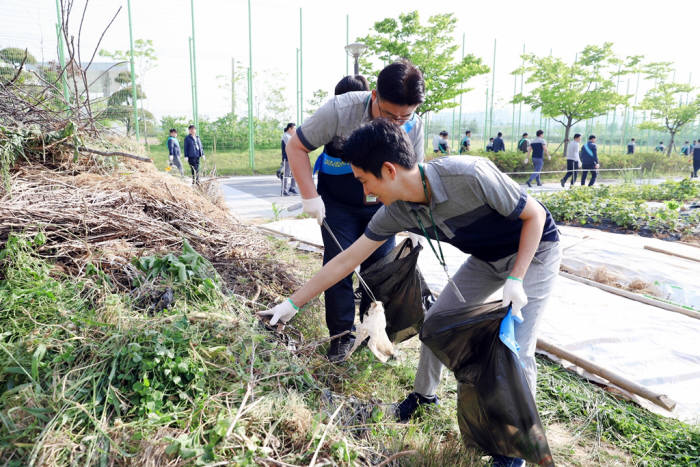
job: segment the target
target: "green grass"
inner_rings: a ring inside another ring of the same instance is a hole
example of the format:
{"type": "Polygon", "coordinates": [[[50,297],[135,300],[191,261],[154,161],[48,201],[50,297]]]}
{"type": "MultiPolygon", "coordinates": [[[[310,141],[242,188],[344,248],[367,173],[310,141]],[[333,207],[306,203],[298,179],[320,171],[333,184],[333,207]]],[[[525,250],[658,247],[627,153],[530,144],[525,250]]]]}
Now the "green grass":
{"type": "MultiPolygon", "coordinates": [[[[216,168],[216,175],[221,176],[266,174],[274,174],[280,166],[281,160],[281,154],[280,149],[255,149],[255,171],[251,170],[248,151],[207,152],[205,160],[200,168],[205,173],[209,173],[216,168]]],[[[167,147],[160,145],[150,145],[148,154],[153,160],[157,168],[164,170],[169,164],[167,147]]],[[[321,149],[311,152],[310,160],[312,165],[321,149]]],[[[189,167],[185,158],[181,159],[186,176],[189,172],[189,167]]]]}
{"type": "MultiPolygon", "coordinates": [[[[33,252],[41,237],[33,240],[11,239],[0,257],[0,464],[14,466],[36,463],[50,465],[163,464],[177,458],[189,466],[225,461],[240,465],[260,464],[267,458],[291,464],[308,464],[318,447],[319,457],[340,465],[378,463],[393,454],[413,449],[419,454],[401,457],[400,465],[481,465],[482,452],[463,448],[456,422],[455,380],[451,375],[439,389],[442,406],[405,425],[393,422],[388,405],[412,391],[417,345],[401,346],[406,358],[383,365],[364,347],[347,363],[332,366],[323,356],[326,334],[320,300],[313,301],[286,329],[282,340],[260,326],[249,304],[224,293],[206,261],[189,250],[138,261],[142,280],[154,287],[173,286],[175,301],[172,309],[151,316],[135,294],[117,293],[97,269],[78,277],[69,276],[33,252]]],[[[664,418],[617,399],[546,360],[539,360],[539,406],[544,422],[561,424],[580,436],[580,442],[594,445],[600,438],[628,453],[634,461],[650,465],[691,464],[698,461],[699,430],[664,418]]],[[[287,262],[301,277],[307,277],[321,264],[318,255],[298,254],[283,241],[271,241],[270,258],[287,262]]]]}

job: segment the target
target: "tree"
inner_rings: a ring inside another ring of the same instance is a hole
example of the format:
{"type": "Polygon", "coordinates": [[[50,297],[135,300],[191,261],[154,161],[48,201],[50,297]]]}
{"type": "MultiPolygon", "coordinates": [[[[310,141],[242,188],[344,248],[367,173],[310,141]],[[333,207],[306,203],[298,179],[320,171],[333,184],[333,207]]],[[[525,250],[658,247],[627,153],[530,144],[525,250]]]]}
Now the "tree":
{"type": "MultiPolygon", "coordinates": [[[[139,89],[144,87],[144,78],[146,73],[155,66],[157,59],[152,40],[138,39],[134,41],[134,50],[133,54],[135,63],[135,67],[138,71],[135,78],[140,75],[141,79],[137,87],[137,92],[140,92],[139,89]]],[[[129,50],[117,50],[112,52],[102,49],[99,53],[100,56],[108,57],[121,62],[129,62],[131,58],[131,54],[129,50]]],[[[143,100],[146,96],[142,94],[136,98],[140,101],[141,106],[140,110],[143,118],[147,120],[149,117],[143,107],[143,100]]],[[[144,129],[144,144],[147,144],[147,135],[144,129]]],[[[115,81],[119,82],[116,78],[115,81]]]]}
{"type": "MultiPolygon", "coordinates": [[[[37,63],[36,59],[24,49],[12,47],[9,47],[0,49],[0,82],[7,83],[15,77],[20,66],[24,63],[33,65],[37,63]]],[[[18,77],[20,83],[23,81],[26,74],[22,73],[20,77],[18,77]]]]}
{"type": "Polygon", "coordinates": [[[308,99],[306,107],[305,112],[309,116],[314,114],[321,106],[327,99],[328,92],[322,89],[318,89],[313,91],[312,98],[308,99]]]}
{"type": "MultiPolygon", "coordinates": [[[[133,120],[133,96],[131,84],[131,77],[129,72],[120,72],[114,80],[120,85],[119,89],[109,96],[106,108],[100,117],[106,119],[120,121],[126,126],[126,134],[129,135],[131,131],[135,126],[133,120]]],[[[137,83],[136,90],[136,95],[137,99],[143,99],[146,97],[141,88],[137,83]]],[[[144,110],[143,119],[147,117],[144,110]]],[[[153,115],[148,112],[151,119],[153,115]]]]}
{"type": "Polygon", "coordinates": [[[459,106],[455,97],[467,92],[472,89],[461,86],[474,76],[487,73],[491,70],[478,58],[471,54],[466,55],[461,61],[454,58],[459,47],[454,41],[454,32],[457,21],[453,14],[439,14],[429,17],[427,25],[421,25],[417,10],[399,15],[398,19],[386,18],[374,24],[374,31],[358,40],[366,44],[375,62],[365,58],[360,59],[361,71],[373,85],[383,65],[401,59],[408,59],[422,71],[426,88],[425,102],[419,108],[419,115],[459,106]]]}
{"type": "Polygon", "coordinates": [[[514,96],[512,103],[524,103],[534,110],[540,109],[542,116],[553,119],[564,126],[564,153],[567,147],[571,128],[578,122],[603,115],[620,105],[626,104],[631,96],[618,94],[613,78],[634,71],[642,56],[627,57],[626,63],[613,55],[611,43],[605,43],[601,46],[590,45],[578,54],[574,63],[569,64],[560,58],[551,56],[539,57],[533,54],[522,54],[524,65],[512,72],[515,74],[527,74],[526,83],[536,85],[526,94],[522,92],[514,96]]]}
{"type": "Polygon", "coordinates": [[[637,108],[650,111],[650,120],[645,121],[638,125],[639,128],[660,131],[667,131],[670,135],[670,141],[667,148],[667,156],[670,156],[674,146],[675,137],[679,130],[687,124],[695,121],[700,115],[700,94],[692,102],[688,95],[697,88],[689,84],[667,82],[668,76],[671,71],[671,64],[667,62],[657,62],[648,64],[645,68],[646,79],[655,79],[655,86],[648,91],[637,108]],[[687,96],[685,103],[683,101],[683,96],[687,96]]]}

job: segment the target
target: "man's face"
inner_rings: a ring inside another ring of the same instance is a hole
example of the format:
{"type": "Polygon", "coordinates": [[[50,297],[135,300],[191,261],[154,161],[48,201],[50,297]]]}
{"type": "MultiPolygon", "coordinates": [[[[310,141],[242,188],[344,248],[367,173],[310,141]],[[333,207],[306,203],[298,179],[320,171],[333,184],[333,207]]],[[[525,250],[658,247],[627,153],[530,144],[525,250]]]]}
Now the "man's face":
{"type": "Polygon", "coordinates": [[[418,105],[410,106],[405,106],[397,105],[381,98],[374,89],[372,93],[374,104],[376,108],[378,116],[390,120],[399,125],[411,120],[418,105]]]}
{"type": "Polygon", "coordinates": [[[579,137],[574,138],[574,141],[578,143],[578,141],[579,143],[581,139],[580,135],[579,137]]]}
{"type": "Polygon", "coordinates": [[[398,199],[393,196],[391,188],[396,175],[395,169],[391,170],[386,165],[392,165],[386,162],[382,168],[382,178],[378,178],[373,174],[351,164],[354,176],[362,184],[365,195],[371,195],[376,196],[379,201],[386,205],[389,205],[398,199]]]}
{"type": "Polygon", "coordinates": [[[196,134],[196,128],[189,128],[189,130],[188,130],[190,135],[195,136],[196,134]]]}
{"type": "Polygon", "coordinates": [[[596,142],[596,138],[591,138],[589,141],[589,142],[594,143],[596,142]]]}
{"type": "Polygon", "coordinates": [[[177,137],[177,133],[175,132],[171,132],[170,135],[172,137],[177,137]]]}

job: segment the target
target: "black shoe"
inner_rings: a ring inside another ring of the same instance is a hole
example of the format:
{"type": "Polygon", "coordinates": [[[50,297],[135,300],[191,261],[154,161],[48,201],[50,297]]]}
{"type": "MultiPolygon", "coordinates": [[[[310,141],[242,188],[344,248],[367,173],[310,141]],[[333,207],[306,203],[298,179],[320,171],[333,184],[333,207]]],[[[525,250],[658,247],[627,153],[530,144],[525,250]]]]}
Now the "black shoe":
{"type": "Polygon", "coordinates": [[[429,397],[426,397],[416,392],[411,392],[404,401],[395,405],[395,417],[400,422],[407,422],[421,405],[425,405],[427,409],[439,405],[439,401],[438,397],[434,395],[429,397]]]}
{"type": "Polygon", "coordinates": [[[515,458],[501,455],[492,455],[492,467],[525,467],[526,464],[524,459],[519,458],[515,458]]]}
{"type": "Polygon", "coordinates": [[[290,188],[289,193],[294,194],[299,194],[299,192],[295,189],[297,188],[290,188]]]}
{"type": "Polygon", "coordinates": [[[355,337],[346,335],[337,339],[333,339],[327,352],[327,357],[330,362],[339,362],[344,360],[355,342],[355,337]]]}
{"type": "Polygon", "coordinates": [[[527,186],[531,188],[532,186],[530,182],[528,181],[526,182],[527,186]]]}
{"type": "Polygon", "coordinates": [[[281,194],[283,194],[283,196],[290,196],[290,195],[289,191],[285,191],[281,194]]]}
{"type": "Polygon", "coordinates": [[[564,179],[561,179],[560,182],[561,186],[564,187],[565,187],[565,183],[564,179]]]}
{"type": "Polygon", "coordinates": [[[537,183],[537,186],[542,186],[542,183],[537,183]]]}

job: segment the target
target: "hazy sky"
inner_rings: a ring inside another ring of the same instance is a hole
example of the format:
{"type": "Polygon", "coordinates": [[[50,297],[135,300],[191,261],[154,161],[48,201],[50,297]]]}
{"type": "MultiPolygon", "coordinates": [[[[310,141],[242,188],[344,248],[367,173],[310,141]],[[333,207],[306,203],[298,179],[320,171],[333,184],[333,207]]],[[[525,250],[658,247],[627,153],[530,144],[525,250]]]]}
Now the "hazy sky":
{"type": "MultiPolygon", "coordinates": [[[[436,13],[454,12],[459,20],[455,40],[461,44],[462,32],[466,33],[466,49],[492,66],[494,38],[497,42],[496,79],[496,107],[506,107],[513,92],[513,77],[509,74],[518,64],[524,43],[527,51],[542,55],[552,53],[570,60],[587,44],[611,41],[619,55],[644,54],[648,60],[676,62],[677,80],[687,82],[692,72],[693,83],[700,83],[699,37],[700,0],[634,1],[504,1],[474,2],[446,0],[436,3],[412,0],[339,2],[315,0],[286,1],[278,0],[252,0],[253,68],[258,71],[275,70],[287,78],[280,81],[291,109],[290,115],[295,115],[295,51],[299,44],[299,7],[303,8],[303,74],[305,100],[319,87],[331,92],[337,80],[345,74],[346,13],[350,15],[350,40],[367,33],[373,22],[417,8],[423,20],[436,13]]],[[[191,104],[187,38],[191,33],[190,0],[132,0],[133,38],[152,39],[159,59],[156,66],[145,75],[146,107],[157,115],[191,116],[191,104]]],[[[230,76],[231,57],[248,65],[248,37],[247,2],[243,0],[195,0],[195,17],[200,115],[216,117],[230,110],[230,94],[219,87],[218,75],[230,76]]],[[[56,0],[0,0],[0,48],[8,46],[27,47],[39,60],[55,57],[56,0]]],[[[111,50],[128,48],[129,42],[126,0],[90,0],[82,38],[83,57],[92,50],[105,25],[119,6],[123,7],[100,47],[111,50]]],[[[484,92],[491,79],[491,74],[472,79],[467,85],[476,89],[464,97],[464,112],[482,111],[484,107],[484,92]]],[[[72,23],[76,29],[84,0],[77,0],[72,23]]]]}

